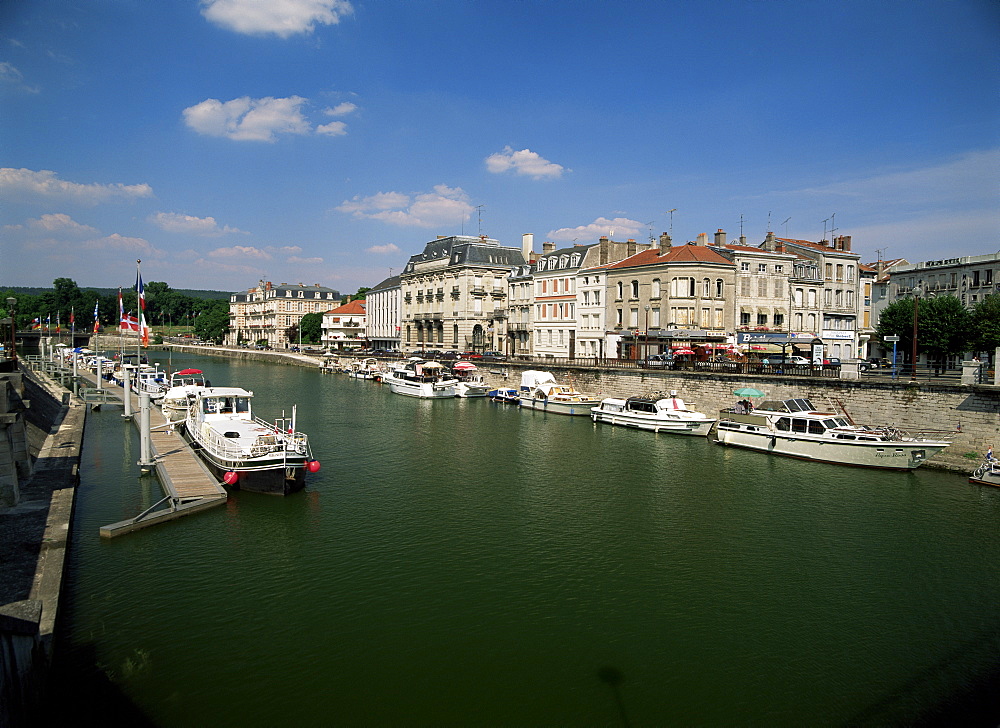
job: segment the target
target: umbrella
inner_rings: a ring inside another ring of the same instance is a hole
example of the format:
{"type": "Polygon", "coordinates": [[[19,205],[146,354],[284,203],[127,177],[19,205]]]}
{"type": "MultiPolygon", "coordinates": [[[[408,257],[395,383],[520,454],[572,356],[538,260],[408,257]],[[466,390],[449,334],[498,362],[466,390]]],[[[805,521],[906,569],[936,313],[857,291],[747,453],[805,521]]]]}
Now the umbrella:
{"type": "Polygon", "coordinates": [[[766,396],[765,393],[755,388],[749,387],[743,387],[733,391],[733,395],[744,397],[762,397],[766,396]]]}
{"type": "Polygon", "coordinates": [[[672,352],[676,355],[692,355],[696,352],[689,348],[684,348],[682,349],[677,349],[672,352]]]}
{"type": "Polygon", "coordinates": [[[478,369],[475,365],[470,362],[463,361],[459,361],[454,364],[452,368],[455,370],[470,371],[478,369]]]}
{"type": "Polygon", "coordinates": [[[176,372],[177,375],[191,375],[204,373],[200,369],[196,369],[190,368],[192,369],[186,369],[176,372]]]}

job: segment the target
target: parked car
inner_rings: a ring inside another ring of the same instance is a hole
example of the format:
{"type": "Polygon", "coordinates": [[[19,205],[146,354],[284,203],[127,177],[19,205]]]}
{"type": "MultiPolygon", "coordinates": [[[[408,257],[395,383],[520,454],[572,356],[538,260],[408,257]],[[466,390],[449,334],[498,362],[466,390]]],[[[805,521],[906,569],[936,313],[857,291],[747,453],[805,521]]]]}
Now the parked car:
{"type": "Polygon", "coordinates": [[[832,357],[831,358],[827,358],[823,360],[824,365],[841,366],[842,363],[840,358],[832,357]]]}
{"type": "Polygon", "coordinates": [[[646,367],[665,368],[671,368],[674,362],[673,357],[663,354],[654,354],[646,358],[646,367]]]}
{"type": "Polygon", "coordinates": [[[502,352],[496,351],[487,351],[482,354],[482,358],[486,360],[495,361],[506,361],[506,356],[502,352]]]}
{"type": "Polygon", "coordinates": [[[801,356],[789,356],[784,358],[780,355],[773,355],[762,360],[762,364],[777,365],[785,364],[790,365],[808,365],[811,363],[809,359],[801,356]]]}
{"type": "Polygon", "coordinates": [[[477,352],[471,351],[467,351],[465,352],[461,352],[460,357],[466,359],[481,359],[483,355],[477,352]]]}

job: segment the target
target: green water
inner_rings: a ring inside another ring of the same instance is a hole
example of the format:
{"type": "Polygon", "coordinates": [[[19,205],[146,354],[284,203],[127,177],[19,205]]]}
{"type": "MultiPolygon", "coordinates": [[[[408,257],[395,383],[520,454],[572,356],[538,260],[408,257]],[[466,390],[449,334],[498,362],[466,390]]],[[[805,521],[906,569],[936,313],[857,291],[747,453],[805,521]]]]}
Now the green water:
{"type": "Polygon", "coordinates": [[[292,367],[175,355],[173,367],[199,365],[214,382],[254,389],[257,413],[273,418],[297,402],[299,421],[323,467],[302,493],[284,498],[237,492],[226,506],[109,541],[99,540],[98,527],[133,516],[161,497],[156,481],[137,474],[138,444],[131,426],[111,407],[89,418],[63,623],[62,663],[82,671],[94,666],[107,691],[159,726],[498,725],[578,726],[911,724],[983,709],[978,699],[1000,670],[1000,490],[971,486],[960,476],[929,471],[883,473],[807,463],[718,447],[702,439],[639,432],[477,400],[415,400],[368,382],[292,367]]]}

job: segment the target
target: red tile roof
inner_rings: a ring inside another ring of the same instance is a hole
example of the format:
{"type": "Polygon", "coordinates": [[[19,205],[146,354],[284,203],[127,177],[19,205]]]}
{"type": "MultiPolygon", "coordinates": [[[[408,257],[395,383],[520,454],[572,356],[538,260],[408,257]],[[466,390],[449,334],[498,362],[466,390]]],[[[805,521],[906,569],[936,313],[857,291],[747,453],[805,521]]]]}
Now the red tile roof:
{"type": "Polygon", "coordinates": [[[608,267],[611,269],[626,268],[669,263],[712,263],[730,265],[735,265],[723,256],[707,247],[688,244],[688,245],[673,246],[666,254],[662,255],[656,247],[640,252],[608,267]]]}
{"type": "Polygon", "coordinates": [[[365,315],[365,301],[361,299],[356,299],[329,311],[326,313],[332,313],[344,315],[365,315]]]}

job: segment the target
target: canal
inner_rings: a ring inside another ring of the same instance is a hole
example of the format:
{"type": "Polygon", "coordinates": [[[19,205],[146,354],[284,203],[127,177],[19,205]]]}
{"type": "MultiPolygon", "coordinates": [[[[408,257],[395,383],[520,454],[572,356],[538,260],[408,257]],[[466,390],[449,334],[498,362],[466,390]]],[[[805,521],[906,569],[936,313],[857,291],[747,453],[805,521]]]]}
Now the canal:
{"type": "Polygon", "coordinates": [[[213,382],[253,389],[257,414],[273,419],[294,404],[322,467],[302,493],[284,498],[236,492],[223,507],[109,541],[99,539],[99,527],[136,515],[161,497],[154,478],[138,476],[135,428],[113,407],[89,415],[59,647],[65,689],[105,719],[115,714],[159,726],[492,725],[902,725],[991,711],[1000,662],[1000,490],[971,486],[960,476],[943,472],[883,473],[808,463],[722,448],[701,439],[640,432],[475,400],[414,400],[368,382],[296,367],[174,354],[172,367],[201,367],[213,382]],[[95,707],[95,694],[115,701],[115,712],[95,707]]]}

